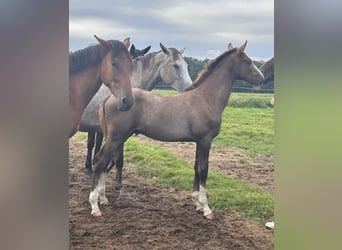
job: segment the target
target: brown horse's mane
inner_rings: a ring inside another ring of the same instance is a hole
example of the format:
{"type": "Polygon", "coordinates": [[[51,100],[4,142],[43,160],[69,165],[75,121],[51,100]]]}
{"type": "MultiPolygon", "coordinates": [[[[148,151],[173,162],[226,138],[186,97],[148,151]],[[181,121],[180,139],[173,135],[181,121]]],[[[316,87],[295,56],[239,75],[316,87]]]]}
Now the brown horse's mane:
{"type": "Polygon", "coordinates": [[[196,88],[202,84],[205,80],[212,72],[216,67],[218,65],[227,57],[231,55],[233,53],[237,51],[237,48],[234,48],[223,53],[215,59],[208,62],[207,63],[202,71],[199,72],[197,77],[196,79],[191,86],[190,86],[184,91],[188,91],[196,88]]]}
{"type": "MultiPolygon", "coordinates": [[[[95,45],[92,45],[80,50],[74,52],[70,52],[69,55],[69,73],[74,73],[83,69],[91,65],[98,64],[108,52],[104,47],[99,44],[95,45]]],[[[109,40],[108,42],[112,44],[112,52],[114,56],[118,55],[122,51],[127,51],[127,55],[129,53],[128,52],[126,48],[123,44],[122,42],[115,40],[109,40]]]]}

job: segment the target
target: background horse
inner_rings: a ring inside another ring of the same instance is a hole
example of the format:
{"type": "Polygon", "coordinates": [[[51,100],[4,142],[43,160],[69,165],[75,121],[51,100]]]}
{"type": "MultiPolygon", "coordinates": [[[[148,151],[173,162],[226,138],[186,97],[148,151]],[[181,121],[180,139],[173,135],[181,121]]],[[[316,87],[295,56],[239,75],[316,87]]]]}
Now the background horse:
{"type": "MultiPolygon", "coordinates": [[[[133,87],[151,91],[159,81],[163,81],[175,89],[180,91],[184,90],[192,84],[192,82],[188,72],[188,68],[187,64],[182,56],[183,50],[179,51],[173,48],[167,48],[162,44],[160,42],[161,51],[150,53],[145,56],[133,59],[133,71],[131,80],[133,87]]],[[[92,173],[92,153],[96,136],[96,142],[94,156],[99,150],[102,143],[103,135],[98,116],[99,108],[100,104],[112,94],[106,87],[101,87],[97,94],[93,98],[84,111],[81,118],[79,131],[88,132],[87,155],[85,166],[85,170],[88,175],[92,173]]],[[[131,52],[137,53],[135,49],[131,52]]]]}
{"type": "MultiPolygon", "coordinates": [[[[218,135],[221,127],[222,113],[228,102],[234,80],[244,80],[254,84],[261,84],[264,80],[262,73],[245,53],[246,42],[239,48],[233,48],[229,43],[228,50],[209,63],[206,68],[187,91],[173,96],[161,96],[138,89],[134,89],[135,103],[128,112],[120,112],[115,107],[115,97],[111,96],[103,105],[100,115],[101,124],[106,137],[106,142],[95,158],[95,166],[91,190],[89,197],[93,216],[102,216],[97,203],[100,198],[100,204],[107,204],[108,200],[105,196],[105,184],[108,167],[115,151],[116,164],[123,164],[117,160],[124,157],[122,151],[124,142],[134,133],[141,133],[154,139],[165,141],[191,141],[196,143],[196,152],[193,194],[192,196],[196,206],[196,210],[202,212],[207,219],[212,219],[214,216],[208,205],[206,193],[206,183],[208,171],[208,159],[212,140],[218,135]]],[[[122,165],[117,167],[122,168],[122,165]]]]}
{"type": "Polygon", "coordinates": [[[130,79],[132,68],[132,61],[127,49],[130,43],[129,38],[125,39],[123,43],[116,40],[105,41],[95,36],[95,38],[99,41],[100,45],[90,46],[84,49],[69,53],[69,120],[70,124],[69,131],[69,138],[77,132],[82,113],[89,102],[99,89],[103,82],[117,98],[117,106],[119,110],[124,111],[128,110],[132,105],[134,101],[130,79]]]}
{"type": "Polygon", "coordinates": [[[144,49],[140,50],[135,48],[134,44],[132,44],[130,50],[130,52],[132,59],[137,58],[137,57],[145,55],[149,50],[150,50],[151,46],[149,46],[144,49]]]}
{"type": "Polygon", "coordinates": [[[266,83],[270,81],[274,81],[274,57],[271,58],[271,59],[267,61],[263,64],[260,67],[260,69],[263,74],[265,79],[264,83],[266,83]]]}
{"type": "MultiPolygon", "coordinates": [[[[271,58],[271,59],[267,61],[262,65],[261,65],[260,69],[264,75],[265,78],[264,83],[266,83],[270,81],[274,81],[274,57],[271,58]]],[[[272,106],[274,106],[275,100],[273,96],[270,102],[272,106]]]]}

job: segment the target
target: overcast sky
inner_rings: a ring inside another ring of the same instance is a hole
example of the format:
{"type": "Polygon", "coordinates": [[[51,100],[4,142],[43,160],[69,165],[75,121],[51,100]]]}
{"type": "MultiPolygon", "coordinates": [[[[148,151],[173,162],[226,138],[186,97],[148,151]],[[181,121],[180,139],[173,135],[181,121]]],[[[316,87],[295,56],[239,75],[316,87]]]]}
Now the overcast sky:
{"type": "Polygon", "coordinates": [[[214,58],[227,49],[228,42],[232,42],[233,46],[240,46],[244,41],[248,40],[246,51],[250,57],[256,60],[262,59],[266,60],[274,56],[274,0],[268,0],[150,0],[146,1],[138,0],[69,0],[69,50],[74,51],[95,43],[94,34],[106,40],[122,40],[129,36],[135,47],[141,49],[151,45],[151,51],[160,51],[159,42],[163,43],[166,47],[173,47],[179,49],[185,48],[184,56],[193,57],[199,59],[214,58]]]}

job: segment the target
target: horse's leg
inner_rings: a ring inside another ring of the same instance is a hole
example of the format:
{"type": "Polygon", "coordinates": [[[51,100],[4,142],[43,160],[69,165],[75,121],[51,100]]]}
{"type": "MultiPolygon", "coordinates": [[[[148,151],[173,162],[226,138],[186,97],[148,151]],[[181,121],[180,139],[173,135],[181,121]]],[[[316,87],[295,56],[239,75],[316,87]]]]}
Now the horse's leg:
{"type": "Polygon", "coordinates": [[[198,167],[197,171],[199,176],[199,196],[198,201],[202,207],[203,209],[204,216],[208,219],[213,219],[214,217],[213,213],[209,207],[208,204],[206,193],[206,183],[208,172],[208,162],[211,143],[199,143],[197,144],[198,150],[198,167]]]}
{"type": "Polygon", "coordinates": [[[99,153],[96,155],[95,160],[96,163],[94,167],[94,171],[92,181],[91,191],[89,197],[89,201],[91,205],[91,210],[92,208],[91,214],[94,216],[102,216],[100,209],[99,211],[98,202],[99,195],[101,192],[101,202],[105,202],[104,193],[104,189],[106,178],[106,169],[110,161],[111,161],[113,152],[115,152],[117,148],[117,144],[109,140],[105,144],[101,149],[99,153]]]}
{"type": "Polygon", "coordinates": [[[122,144],[118,149],[115,154],[115,158],[116,172],[116,184],[115,188],[118,190],[120,190],[122,187],[122,172],[124,156],[123,154],[124,148],[124,143],[122,143],[122,144]]]}
{"type": "Polygon", "coordinates": [[[103,139],[103,133],[101,132],[96,132],[96,137],[95,148],[94,155],[96,155],[99,151],[101,147],[103,139]]]}
{"type": "Polygon", "coordinates": [[[192,196],[193,202],[194,202],[196,207],[196,211],[201,212],[203,212],[203,208],[201,204],[199,202],[199,180],[198,163],[198,154],[199,148],[197,144],[196,145],[196,152],[194,168],[194,179],[193,192],[192,196]]]}
{"type": "Polygon", "coordinates": [[[108,205],[108,200],[105,195],[105,185],[107,176],[107,172],[105,172],[101,175],[102,179],[100,178],[99,182],[99,186],[98,190],[100,202],[101,205],[108,205]]]}
{"type": "Polygon", "coordinates": [[[92,152],[94,145],[95,135],[95,131],[90,131],[88,132],[87,149],[87,156],[85,164],[85,168],[87,175],[91,175],[93,171],[92,170],[92,152]]]}

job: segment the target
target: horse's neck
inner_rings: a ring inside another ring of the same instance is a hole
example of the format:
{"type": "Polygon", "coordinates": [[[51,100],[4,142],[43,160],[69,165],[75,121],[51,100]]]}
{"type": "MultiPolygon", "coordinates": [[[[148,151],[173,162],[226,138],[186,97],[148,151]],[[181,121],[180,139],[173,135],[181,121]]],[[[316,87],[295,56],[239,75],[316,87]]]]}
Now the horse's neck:
{"type": "Polygon", "coordinates": [[[166,55],[162,52],[155,53],[151,53],[145,56],[133,61],[133,67],[134,69],[132,75],[132,83],[134,87],[146,90],[152,90],[157,83],[161,81],[160,70],[162,63],[165,59],[166,55]]]}
{"type": "Polygon", "coordinates": [[[78,72],[70,76],[70,82],[69,89],[72,88],[72,92],[70,89],[70,98],[76,100],[79,104],[79,108],[84,109],[96,93],[100,87],[102,82],[100,78],[99,65],[95,66],[91,66],[84,70],[78,72]]]}
{"type": "Polygon", "coordinates": [[[198,92],[200,92],[203,97],[213,109],[221,113],[222,113],[227,104],[231,92],[234,79],[233,66],[230,62],[223,62],[215,68],[210,75],[208,75],[204,82],[198,87],[198,92]]]}

